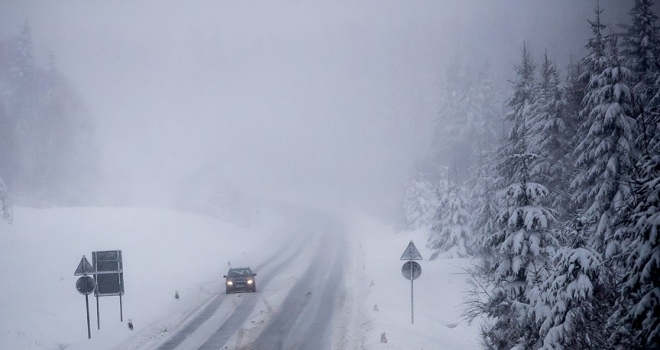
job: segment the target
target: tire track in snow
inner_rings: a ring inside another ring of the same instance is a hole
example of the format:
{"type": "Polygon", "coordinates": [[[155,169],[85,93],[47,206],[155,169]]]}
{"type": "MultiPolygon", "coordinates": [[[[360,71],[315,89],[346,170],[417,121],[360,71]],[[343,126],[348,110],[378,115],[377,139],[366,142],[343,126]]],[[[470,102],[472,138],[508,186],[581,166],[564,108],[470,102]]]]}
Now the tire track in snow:
{"type": "MultiPolygon", "coordinates": [[[[190,335],[195,332],[198,328],[212,317],[217,311],[221,307],[222,303],[226,300],[225,295],[220,292],[212,297],[210,302],[204,305],[202,311],[198,313],[180,330],[175,333],[167,340],[155,348],[158,350],[171,350],[175,349],[190,335]]],[[[278,251],[272,255],[267,259],[255,267],[256,271],[268,265],[283,255],[286,251],[291,250],[294,245],[288,244],[296,239],[294,237],[278,251]]],[[[292,261],[295,256],[289,256],[284,262],[278,265],[283,267],[291,261],[292,261]]],[[[272,277],[266,279],[262,284],[266,285],[274,276],[270,274],[268,275],[272,277]]],[[[244,299],[240,305],[242,305],[245,301],[244,299]]],[[[298,245],[302,247],[302,242],[298,245]]],[[[277,269],[273,271],[281,271],[277,269]]]]}
{"type": "MultiPolygon", "coordinates": [[[[218,329],[198,350],[214,350],[219,349],[227,343],[231,337],[239,331],[256,306],[260,296],[255,293],[242,293],[243,299],[223,324],[218,329]]],[[[289,258],[275,267],[274,271],[281,271],[296,260],[296,255],[289,258]]],[[[266,278],[262,279],[261,286],[266,286],[279,274],[269,274],[266,278]]]]}
{"type": "Polygon", "coordinates": [[[330,347],[330,330],[339,298],[345,264],[341,251],[343,240],[325,235],[315,259],[299,280],[293,287],[274,316],[252,344],[245,347],[251,349],[325,349],[330,347]],[[319,291],[319,296],[306,292],[310,289],[315,289],[319,291]]]}

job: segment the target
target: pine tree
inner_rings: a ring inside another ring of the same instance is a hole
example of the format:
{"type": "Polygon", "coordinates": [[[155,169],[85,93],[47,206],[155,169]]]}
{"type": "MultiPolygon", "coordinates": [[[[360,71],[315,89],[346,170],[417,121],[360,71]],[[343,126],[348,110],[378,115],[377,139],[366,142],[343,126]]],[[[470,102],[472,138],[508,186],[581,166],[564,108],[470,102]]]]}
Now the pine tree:
{"type": "Polygon", "coordinates": [[[589,113],[594,106],[587,104],[587,93],[590,89],[590,85],[596,76],[602,73],[606,63],[606,40],[603,36],[602,32],[607,28],[601,21],[602,11],[598,5],[595,10],[596,17],[594,21],[588,20],[593,34],[586,46],[589,54],[576,64],[571,82],[571,93],[572,99],[569,105],[573,110],[573,125],[575,129],[572,142],[574,150],[587,135],[589,127],[585,127],[585,122],[589,117],[589,113]]]}
{"type": "Polygon", "coordinates": [[[435,163],[447,166],[454,161],[450,156],[458,153],[463,154],[465,151],[465,147],[461,147],[471,134],[469,130],[469,122],[465,117],[465,111],[467,107],[464,105],[465,93],[471,83],[469,78],[460,67],[453,67],[447,71],[440,103],[439,113],[435,123],[434,145],[435,153],[435,163]]]}
{"type": "Polygon", "coordinates": [[[496,216],[499,211],[496,196],[497,189],[503,187],[503,179],[498,177],[495,160],[497,153],[498,143],[500,139],[501,117],[495,102],[497,98],[490,73],[486,64],[480,71],[477,82],[478,98],[481,107],[478,120],[473,156],[475,160],[475,164],[470,170],[469,190],[470,214],[472,225],[472,237],[469,250],[484,259],[491,256],[491,249],[486,243],[488,238],[495,229],[496,216]]]}
{"type": "Polygon", "coordinates": [[[542,323],[540,331],[543,341],[543,349],[604,349],[609,348],[607,335],[604,331],[605,317],[598,317],[602,312],[599,308],[599,293],[606,292],[607,287],[602,286],[599,278],[601,266],[600,254],[588,245],[589,236],[585,231],[587,224],[582,217],[578,215],[567,225],[563,236],[568,240],[567,244],[559,248],[551,261],[553,268],[547,279],[540,285],[537,295],[534,300],[535,319],[542,323]]]}
{"type": "Polygon", "coordinates": [[[629,347],[654,348],[660,344],[660,284],[657,277],[660,272],[660,240],[658,236],[660,196],[660,136],[658,127],[660,107],[660,81],[658,29],[655,24],[658,16],[652,12],[652,1],[637,0],[631,12],[632,24],[626,27],[627,31],[624,37],[624,51],[627,55],[631,70],[630,79],[633,83],[634,99],[633,113],[639,128],[638,148],[641,155],[636,168],[636,177],[633,188],[634,200],[630,206],[632,210],[620,216],[622,224],[617,232],[620,240],[627,244],[625,260],[621,269],[624,273],[619,297],[616,304],[616,310],[610,319],[611,324],[618,329],[612,339],[629,347]]]}
{"type": "Polygon", "coordinates": [[[493,249],[493,263],[489,272],[493,279],[493,289],[485,306],[486,314],[495,320],[493,326],[483,331],[484,340],[488,346],[500,349],[517,347],[522,348],[531,348],[539,345],[539,324],[535,322],[532,304],[532,299],[538,291],[538,286],[548,275],[547,264],[556,242],[551,233],[551,226],[556,217],[553,210],[543,206],[549,193],[546,187],[531,180],[530,164],[537,158],[530,151],[527,141],[529,131],[527,124],[531,116],[531,106],[534,100],[533,91],[534,82],[533,75],[534,68],[527,50],[523,48],[521,65],[516,67],[517,77],[512,98],[508,102],[509,113],[506,118],[512,122],[512,127],[504,141],[500,156],[503,161],[499,166],[500,176],[509,180],[509,184],[501,194],[500,202],[502,207],[496,218],[496,229],[490,237],[488,243],[493,249]]]}
{"type": "Polygon", "coordinates": [[[629,175],[632,169],[636,155],[634,144],[637,132],[635,121],[632,117],[632,96],[629,84],[630,72],[624,65],[617,52],[616,35],[607,40],[600,34],[604,27],[600,21],[601,10],[596,8],[596,21],[590,22],[595,36],[590,41],[588,47],[591,51],[584,61],[589,69],[585,74],[590,74],[589,84],[583,102],[581,131],[585,136],[577,145],[573,153],[576,160],[577,174],[571,183],[573,198],[584,214],[588,221],[595,223],[591,228],[592,246],[600,252],[606,253],[606,259],[619,250],[618,242],[613,239],[613,221],[619,210],[624,208],[631,195],[629,175]],[[605,50],[607,41],[611,42],[609,54],[605,50]]]}
{"type": "Polygon", "coordinates": [[[527,183],[523,181],[509,186],[503,194],[505,207],[497,217],[497,229],[488,242],[493,246],[494,262],[490,272],[494,277],[494,288],[490,299],[487,303],[487,315],[496,319],[493,329],[499,331],[488,337],[508,342],[508,348],[514,346],[531,347],[538,342],[538,325],[534,320],[533,310],[531,306],[531,301],[539,283],[547,277],[547,263],[555,243],[550,231],[550,226],[554,219],[554,211],[540,205],[548,194],[547,188],[535,183],[527,183]]]}
{"type": "Polygon", "coordinates": [[[451,182],[446,190],[439,194],[438,206],[437,208],[436,219],[433,224],[427,246],[434,251],[432,259],[442,253],[449,258],[458,257],[465,257],[472,253],[469,249],[472,236],[470,219],[468,207],[465,197],[465,192],[463,188],[454,182],[451,182]]]}
{"type": "MultiPolygon", "coordinates": [[[[512,82],[514,91],[512,96],[508,100],[506,104],[508,111],[504,118],[512,125],[505,136],[505,140],[498,156],[501,159],[508,159],[514,154],[518,153],[526,133],[527,124],[530,118],[534,101],[534,89],[535,83],[534,76],[536,67],[526,46],[523,46],[521,63],[515,67],[517,80],[512,82]]],[[[503,178],[508,179],[512,179],[516,170],[505,168],[509,165],[514,163],[505,162],[499,170],[503,178]]],[[[527,152],[526,144],[525,148],[527,152]]]]}
{"type": "MultiPolygon", "coordinates": [[[[585,135],[580,133],[581,118],[582,104],[587,86],[589,81],[589,76],[584,74],[585,66],[583,62],[578,61],[569,65],[567,70],[566,85],[566,119],[565,139],[569,140],[568,151],[566,157],[568,164],[575,164],[575,160],[572,153],[578,143],[581,142],[585,135]]],[[[566,175],[572,178],[577,174],[569,167],[566,175]]],[[[569,203],[567,210],[577,210],[574,206],[569,203]]],[[[569,188],[566,185],[565,189],[569,188]]]]}
{"type": "Polygon", "coordinates": [[[471,170],[474,176],[471,180],[470,197],[470,213],[472,225],[473,238],[471,242],[470,250],[483,259],[488,261],[492,254],[492,249],[487,243],[488,238],[495,230],[496,217],[499,210],[497,203],[496,194],[498,179],[496,175],[496,169],[493,160],[495,157],[495,145],[493,141],[488,139],[482,139],[479,145],[476,167],[471,170]]]}
{"type": "Polygon", "coordinates": [[[654,157],[647,157],[641,162],[642,168],[641,175],[635,187],[635,192],[638,202],[630,219],[626,220],[629,226],[626,232],[631,241],[630,246],[630,252],[625,263],[625,269],[626,273],[623,279],[623,287],[617,303],[617,309],[612,318],[615,325],[619,327],[619,332],[624,339],[628,336],[632,337],[634,344],[640,347],[656,347],[660,342],[660,278],[660,235],[660,152],[656,148],[654,157]]]}
{"type": "Polygon", "coordinates": [[[472,69],[455,67],[448,71],[439,115],[436,122],[435,144],[437,163],[455,168],[460,179],[469,179],[470,175],[469,170],[473,165],[475,160],[474,153],[477,149],[479,140],[488,137],[495,137],[497,128],[497,114],[494,101],[495,90],[486,66],[475,73],[472,69]]]}
{"type": "MultiPolygon", "coordinates": [[[[658,51],[660,42],[658,36],[658,28],[656,24],[658,17],[653,11],[653,0],[635,0],[635,4],[629,13],[632,21],[631,25],[624,25],[626,31],[623,37],[623,45],[622,54],[628,58],[628,64],[633,72],[641,75],[634,80],[643,82],[645,73],[657,72],[658,66],[658,51]]],[[[649,81],[653,85],[654,80],[649,81]]]]}
{"type": "Polygon", "coordinates": [[[413,230],[430,225],[437,206],[435,197],[432,186],[424,177],[423,173],[417,173],[416,177],[409,183],[406,192],[404,203],[404,208],[407,227],[409,230],[413,230]]]}
{"type": "Polygon", "coordinates": [[[15,167],[12,182],[16,187],[20,187],[22,191],[26,192],[35,185],[38,174],[36,167],[38,163],[36,146],[40,140],[36,131],[39,125],[39,120],[37,111],[38,107],[37,80],[37,67],[33,55],[33,47],[30,27],[26,21],[19,36],[12,42],[8,70],[8,82],[9,88],[6,106],[8,115],[11,120],[12,128],[12,136],[15,141],[13,146],[15,167]]]}
{"type": "Polygon", "coordinates": [[[656,23],[658,16],[652,11],[653,1],[649,0],[636,0],[634,6],[630,12],[632,23],[623,27],[627,30],[623,35],[623,41],[622,54],[627,58],[626,63],[631,71],[631,84],[633,88],[635,100],[633,106],[633,116],[638,122],[640,129],[640,136],[637,143],[640,150],[647,154],[653,146],[648,144],[654,139],[654,135],[658,132],[658,122],[660,122],[660,83],[660,40],[656,23]]]}
{"type": "MultiPolygon", "coordinates": [[[[591,339],[604,339],[610,330],[607,319],[613,312],[622,269],[621,253],[626,251],[627,244],[621,224],[629,214],[630,203],[634,199],[631,184],[635,161],[639,156],[636,148],[637,126],[633,114],[633,96],[630,83],[631,74],[618,52],[616,35],[602,36],[605,27],[600,20],[602,11],[596,7],[596,18],[591,24],[593,35],[588,44],[589,55],[582,61],[586,69],[584,75],[589,78],[580,115],[581,124],[578,133],[581,140],[573,151],[577,173],[570,186],[575,205],[583,214],[586,225],[584,231],[590,253],[601,261],[600,269],[592,271],[590,280],[593,285],[593,297],[575,298],[569,299],[576,305],[589,308],[590,303],[598,303],[593,309],[598,311],[579,330],[591,339]]],[[[589,271],[581,264],[579,271],[589,276],[589,271]]],[[[615,344],[603,343],[601,348],[612,348],[615,344]]],[[[583,316],[583,310],[576,313],[583,316]]]]}
{"type": "Polygon", "coordinates": [[[529,121],[530,145],[530,151],[536,155],[530,166],[530,175],[539,182],[544,183],[550,190],[549,205],[554,208],[565,208],[568,202],[567,195],[564,191],[568,184],[567,155],[570,151],[570,141],[566,114],[567,102],[565,97],[564,86],[560,83],[559,74],[553,62],[549,60],[546,54],[540,68],[540,79],[536,87],[534,104],[531,108],[531,116],[529,121]]]}
{"type": "MultiPolygon", "coordinates": [[[[478,72],[475,82],[475,93],[474,102],[476,118],[474,123],[475,131],[471,146],[475,152],[480,150],[478,149],[484,146],[484,142],[494,146],[500,138],[501,130],[501,103],[490,71],[487,63],[485,63],[478,72]]],[[[480,156],[476,153],[473,153],[477,158],[480,156]]]]}
{"type": "Polygon", "coordinates": [[[49,66],[45,69],[35,62],[30,28],[27,22],[17,37],[0,41],[0,172],[13,195],[19,201],[28,202],[80,204],[85,194],[90,192],[96,154],[93,137],[93,124],[71,83],[55,68],[53,53],[49,66]]]}

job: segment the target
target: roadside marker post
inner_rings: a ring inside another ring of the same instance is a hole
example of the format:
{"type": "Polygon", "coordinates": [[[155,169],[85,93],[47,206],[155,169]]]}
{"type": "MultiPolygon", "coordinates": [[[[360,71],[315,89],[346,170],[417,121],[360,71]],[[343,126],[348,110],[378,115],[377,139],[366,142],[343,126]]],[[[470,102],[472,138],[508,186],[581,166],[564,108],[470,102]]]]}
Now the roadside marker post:
{"type": "Polygon", "coordinates": [[[423,259],[417,248],[415,246],[412,239],[404,252],[399,260],[408,260],[402,267],[401,271],[404,278],[409,279],[411,283],[411,324],[414,324],[414,288],[413,281],[421,276],[421,267],[415,260],[423,260],[423,259]]]}
{"type": "Polygon", "coordinates": [[[96,283],[94,279],[87,274],[93,274],[96,272],[83,254],[83,256],[75,272],[74,271],[74,276],[82,276],[77,280],[76,284],[76,288],[80,294],[85,295],[86,309],[87,326],[88,334],[88,339],[91,339],[91,329],[90,324],[89,305],[88,296],[96,290],[96,283]]]}

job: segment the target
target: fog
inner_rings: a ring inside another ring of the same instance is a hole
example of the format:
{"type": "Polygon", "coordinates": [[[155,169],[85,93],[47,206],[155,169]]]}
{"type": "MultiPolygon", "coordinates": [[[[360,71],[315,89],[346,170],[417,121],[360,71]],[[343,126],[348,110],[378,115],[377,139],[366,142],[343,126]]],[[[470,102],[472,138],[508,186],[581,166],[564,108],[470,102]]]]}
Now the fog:
{"type": "MultiPolygon", "coordinates": [[[[383,213],[396,208],[402,184],[429,151],[430,130],[437,111],[441,79],[449,66],[490,64],[500,83],[511,75],[524,41],[539,58],[545,50],[563,66],[572,57],[579,59],[590,33],[587,18],[592,18],[595,1],[556,0],[456,1],[284,1],[17,1],[0,0],[0,35],[16,35],[27,19],[31,28],[38,60],[45,61],[49,51],[54,51],[59,69],[72,80],[94,116],[101,156],[102,192],[108,203],[170,205],[187,184],[196,182],[201,172],[227,187],[258,198],[274,198],[343,206],[356,206],[383,213]]],[[[632,1],[600,1],[608,25],[625,21],[632,1]]]]}

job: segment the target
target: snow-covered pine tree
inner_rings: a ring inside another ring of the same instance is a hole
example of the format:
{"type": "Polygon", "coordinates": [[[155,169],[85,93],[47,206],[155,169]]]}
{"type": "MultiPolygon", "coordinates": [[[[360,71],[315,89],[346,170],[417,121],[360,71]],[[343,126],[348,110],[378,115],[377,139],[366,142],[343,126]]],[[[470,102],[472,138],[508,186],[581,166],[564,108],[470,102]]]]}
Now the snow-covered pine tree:
{"type": "MultiPolygon", "coordinates": [[[[548,277],[547,263],[556,243],[550,229],[555,217],[554,211],[543,206],[549,191],[541,184],[529,182],[529,171],[527,167],[532,156],[524,150],[524,140],[519,154],[513,155],[509,161],[518,164],[519,170],[513,184],[509,185],[501,195],[503,207],[497,218],[497,229],[491,236],[489,242],[493,249],[494,261],[490,271],[495,277],[495,285],[489,301],[488,316],[496,318],[494,329],[502,338],[497,341],[508,341],[509,348],[516,346],[528,348],[538,345],[538,325],[535,321],[530,303],[539,284],[548,277]]],[[[495,338],[492,333],[489,338],[495,338]]]]}
{"type": "MultiPolygon", "coordinates": [[[[480,104],[482,108],[477,128],[477,135],[473,154],[475,165],[470,169],[469,192],[469,205],[471,222],[472,236],[468,250],[476,257],[480,258],[471,269],[472,279],[468,281],[471,287],[465,300],[464,316],[470,321],[486,313],[485,304],[487,290],[483,287],[492,285],[489,274],[494,260],[492,248],[488,243],[489,236],[495,231],[497,215],[499,211],[497,200],[497,189],[504,187],[504,179],[500,177],[496,169],[497,159],[497,150],[500,146],[502,130],[502,106],[500,97],[495,88],[486,64],[480,72],[478,82],[480,104]]],[[[488,327],[484,325],[483,330],[485,335],[488,327]]]]}
{"type": "Polygon", "coordinates": [[[439,112],[437,117],[434,121],[435,125],[435,129],[433,137],[434,161],[438,164],[445,166],[452,162],[451,155],[457,154],[457,150],[462,151],[459,153],[464,153],[465,149],[460,150],[462,144],[468,137],[467,124],[464,115],[466,106],[463,105],[463,96],[467,86],[471,83],[469,78],[459,66],[454,66],[446,71],[443,90],[441,95],[439,112]]]}
{"type": "MultiPolygon", "coordinates": [[[[594,223],[592,229],[592,246],[608,258],[619,251],[618,242],[613,239],[613,219],[631,198],[630,178],[637,153],[634,146],[637,133],[636,123],[632,116],[632,96],[629,84],[630,72],[624,65],[617,51],[616,36],[610,38],[610,53],[601,52],[602,44],[592,45],[593,51],[587,58],[591,71],[590,82],[584,99],[583,120],[581,127],[585,132],[585,136],[574,151],[578,173],[572,181],[571,186],[574,200],[581,208],[588,221],[594,223]]],[[[597,10],[597,20],[591,24],[596,34],[594,41],[600,37],[600,10],[597,10]]],[[[599,38],[604,42],[606,38],[599,38]]]]}
{"type": "Polygon", "coordinates": [[[477,86],[480,111],[476,128],[476,134],[473,155],[475,165],[470,169],[469,190],[469,207],[473,233],[469,249],[474,254],[483,258],[489,255],[489,248],[486,244],[486,240],[494,230],[496,216],[498,212],[495,194],[497,188],[502,186],[502,179],[498,177],[495,167],[496,151],[499,145],[501,130],[501,119],[495,102],[496,98],[492,80],[486,65],[485,65],[478,75],[477,86]]]}
{"type": "MultiPolygon", "coordinates": [[[[569,78],[568,82],[569,86],[568,105],[573,132],[573,137],[572,141],[573,149],[571,157],[575,159],[576,155],[575,149],[585,138],[588,132],[588,127],[585,127],[585,122],[588,118],[593,105],[587,106],[587,99],[586,95],[589,90],[593,79],[592,78],[601,73],[605,67],[606,51],[607,39],[603,37],[603,31],[607,28],[601,21],[602,11],[598,5],[594,10],[595,14],[595,21],[588,20],[593,35],[588,41],[586,48],[589,53],[569,69],[569,78]]],[[[580,210],[580,205],[573,203],[571,210],[580,210]]]]}
{"type": "Polygon", "coordinates": [[[405,195],[404,204],[405,217],[407,229],[414,230],[423,227],[429,226],[435,213],[437,199],[434,192],[431,183],[427,181],[422,173],[418,172],[412,180],[408,184],[405,195]]]}
{"type": "Polygon", "coordinates": [[[431,261],[440,254],[450,258],[457,257],[465,257],[472,253],[469,250],[472,237],[470,218],[467,201],[465,199],[465,189],[454,181],[450,181],[448,188],[439,194],[436,218],[431,228],[427,246],[433,250],[431,261]]]}
{"type": "Polygon", "coordinates": [[[470,175],[469,170],[474,164],[474,153],[478,145],[478,140],[490,133],[494,133],[496,129],[496,110],[494,100],[495,90],[486,67],[477,72],[469,68],[453,67],[447,74],[441,105],[440,112],[436,121],[436,127],[434,145],[436,153],[436,160],[439,164],[450,165],[457,171],[460,179],[469,179],[470,175]]]}
{"type": "Polygon", "coordinates": [[[634,91],[633,116],[638,122],[640,134],[637,144],[641,152],[647,154],[653,146],[649,145],[658,131],[658,124],[660,120],[660,62],[660,40],[656,23],[658,16],[653,11],[653,0],[635,0],[635,4],[629,13],[631,17],[631,24],[623,26],[626,30],[622,37],[622,54],[626,59],[626,63],[631,72],[631,85],[634,91]]]}
{"type": "Polygon", "coordinates": [[[494,162],[495,156],[495,143],[490,139],[481,139],[479,145],[477,152],[477,165],[470,171],[473,175],[470,184],[470,214],[472,226],[472,237],[469,249],[477,256],[481,257],[485,263],[492,258],[492,249],[487,243],[488,238],[495,230],[495,223],[497,214],[499,211],[496,199],[496,194],[499,178],[498,180],[494,162]]]}
{"type": "Polygon", "coordinates": [[[611,320],[618,329],[618,334],[624,339],[632,339],[632,344],[640,348],[654,348],[660,344],[660,278],[660,212],[660,150],[656,149],[653,157],[645,157],[641,163],[641,175],[635,187],[637,203],[632,215],[626,222],[629,226],[626,232],[630,242],[630,252],[625,263],[623,287],[617,303],[617,309],[611,320]]]}
{"type": "MultiPolygon", "coordinates": [[[[567,103],[565,96],[564,87],[559,78],[559,74],[553,62],[549,60],[546,54],[542,63],[539,68],[540,78],[536,87],[535,98],[530,118],[528,122],[530,138],[530,151],[536,155],[530,166],[530,175],[550,189],[549,203],[552,208],[565,208],[569,197],[565,192],[570,180],[567,164],[571,161],[567,156],[571,150],[566,111],[567,103]]],[[[559,215],[564,216],[560,211],[559,215]]]]}
{"type": "MultiPolygon", "coordinates": [[[[581,123],[581,116],[582,104],[589,78],[584,73],[584,63],[579,61],[569,65],[567,69],[565,97],[566,97],[566,124],[567,126],[565,130],[566,134],[566,138],[569,142],[567,158],[571,160],[571,165],[576,161],[572,158],[572,152],[575,147],[582,139],[583,135],[578,134],[581,123]]],[[[574,171],[568,171],[567,173],[571,178],[575,175],[574,171]]],[[[566,210],[571,210],[576,209],[570,204],[566,210]]]]}
{"type": "Polygon", "coordinates": [[[540,333],[543,339],[542,349],[606,349],[610,347],[607,335],[603,326],[607,317],[600,309],[600,304],[610,298],[602,298],[602,294],[611,294],[615,291],[603,287],[599,279],[601,264],[600,254],[588,245],[589,235],[584,231],[588,225],[581,216],[577,215],[565,228],[562,236],[568,241],[557,250],[551,261],[553,267],[548,277],[540,286],[533,299],[535,317],[537,321],[541,323],[540,333]]]}
{"type": "Polygon", "coordinates": [[[7,79],[9,84],[9,90],[7,98],[7,107],[9,116],[13,119],[15,139],[21,141],[16,143],[14,150],[16,152],[15,157],[18,168],[14,183],[14,187],[25,191],[29,188],[34,187],[38,174],[35,170],[38,163],[36,146],[38,142],[37,128],[39,124],[39,120],[37,110],[38,106],[37,81],[37,66],[34,59],[31,31],[26,21],[19,36],[12,42],[10,56],[7,79]]]}
{"type": "Polygon", "coordinates": [[[73,86],[55,67],[53,54],[49,68],[45,69],[35,62],[30,26],[26,23],[17,37],[5,39],[0,38],[0,171],[6,184],[11,188],[13,197],[25,202],[57,202],[71,204],[80,204],[81,199],[92,191],[90,181],[94,176],[95,151],[91,119],[73,86]]]}
{"type": "MultiPolygon", "coordinates": [[[[521,63],[515,67],[517,79],[512,84],[514,89],[511,97],[507,101],[506,106],[508,110],[505,116],[505,120],[511,124],[509,131],[504,136],[505,140],[501,146],[498,157],[503,160],[508,160],[513,154],[518,154],[525,135],[528,121],[531,117],[532,107],[534,103],[535,95],[535,80],[534,76],[536,67],[526,46],[527,45],[523,45],[521,63]]],[[[513,177],[516,170],[506,166],[510,163],[504,162],[504,166],[499,168],[499,172],[502,177],[510,181],[513,177]]],[[[526,151],[528,150],[525,144],[526,151]]]]}
{"type": "MultiPolygon", "coordinates": [[[[475,131],[472,141],[473,157],[478,159],[480,148],[483,149],[485,142],[492,146],[496,146],[496,142],[500,139],[502,131],[501,108],[501,100],[498,95],[498,90],[493,82],[492,75],[486,62],[478,72],[476,80],[474,103],[476,118],[474,125],[475,131]]],[[[479,160],[475,159],[475,162],[479,160]]]]}
{"type": "MultiPolygon", "coordinates": [[[[438,229],[440,224],[444,222],[443,216],[445,211],[441,207],[440,199],[446,195],[451,185],[450,178],[450,171],[448,166],[438,166],[437,175],[438,180],[435,184],[433,190],[435,201],[434,200],[435,206],[433,209],[433,214],[430,221],[429,234],[427,241],[427,248],[430,244],[431,238],[433,235],[434,230],[438,229]]],[[[438,255],[436,254],[433,259],[438,255]]]]}
{"type": "Polygon", "coordinates": [[[660,272],[660,238],[658,238],[660,197],[660,136],[658,129],[660,106],[660,84],[658,62],[658,30],[655,24],[657,17],[652,11],[652,1],[637,0],[630,14],[632,18],[632,25],[628,26],[624,39],[624,51],[628,56],[632,79],[635,83],[633,90],[636,104],[633,108],[640,132],[637,144],[641,154],[640,160],[637,164],[637,176],[633,187],[635,199],[632,212],[622,217],[622,225],[618,232],[628,244],[626,251],[626,259],[622,267],[624,274],[622,281],[623,286],[616,304],[616,309],[609,321],[618,329],[612,339],[622,344],[642,348],[654,348],[660,344],[660,288],[660,282],[657,277],[660,272]]]}
{"type": "Polygon", "coordinates": [[[533,66],[528,51],[523,47],[522,64],[516,67],[517,77],[512,98],[508,102],[509,113],[506,118],[514,124],[505,139],[500,155],[502,162],[498,169],[502,178],[509,179],[509,184],[500,194],[501,211],[497,214],[496,229],[489,238],[488,243],[493,251],[493,263],[489,272],[493,279],[492,290],[484,307],[486,315],[494,319],[493,325],[482,332],[486,346],[498,349],[519,348],[523,350],[540,346],[539,331],[539,324],[535,321],[531,301],[538,286],[548,275],[547,264],[556,244],[550,230],[555,217],[554,211],[544,206],[548,195],[548,188],[538,183],[532,182],[529,167],[535,158],[527,144],[528,130],[527,125],[533,100],[533,66]]]}
{"type": "MultiPolygon", "coordinates": [[[[590,22],[593,34],[587,46],[589,53],[582,62],[586,68],[583,75],[589,79],[580,116],[581,124],[577,135],[581,138],[573,152],[577,173],[570,185],[575,207],[580,210],[587,225],[584,229],[589,248],[598,253],[602,262],[596,280],[591,280],[597,293],[592,300],[598,300],[597,315],[605,315],[591,319],[587,327],[581,330],[588,339],[602,339],[611,331],[606,318],[612,315],[623,268],[621,252],[626,251],[626,241],[621,224],[630,213],[630,203],[634,200],[631,185],[634,164],[639,155],[636,147],[637,127],[632,108],[633,96],[630,84],[631,73],[625,66],[618,52],[616,35],[602,36],[605,27],[600,20],[602,12],[598,6],[595,11],[596,19],[590,22]]],[[[601,345],[611,347],[615,343],[601,345]]]]}
{"type": "Polygon", "coordinates": [[[631,70],[636,74],[635,81],[643,81],[652,85],[656,80],[649,80],[645,81],[646,74],[657,72],[660,46],[660,39],[658,36],[658,28],[655,24],[659,17],[653,11],[654,2],[651,0],[635,0],[635,4],[629,13],[631,17],[631,24],[622,26],[625,28],[625,32],[622,36],[623,46],[622,53],[627,59],[627,63],[631,70]]]}
{"type": "Polygon", "coordinates": [[[469,282],[471,286],[465,301],[464,315],[470,322],[478,316],[485,314],[485,302],[486,291],[483,287],[491,285],[489,274],[494,260],[492,248],[488,243],[489,236],[495,231],[497,215],[499,211],[497,200],[497,190],[504,185],[504,179],[499,176],[496,168],[497,160],[497,151],[502,134],[501,104],[494,101],[502,101],[497,94],[486,64],[479,73],[478,86],[480,103],[482,107],[476,133],[477,135],[473,154],[475,165],[470,169],[469,192],[469,202],[472,236],[468,249],[475,257],[479,257],[478,263],[473,266],[470,274],[474,277],[469,282]]]}

